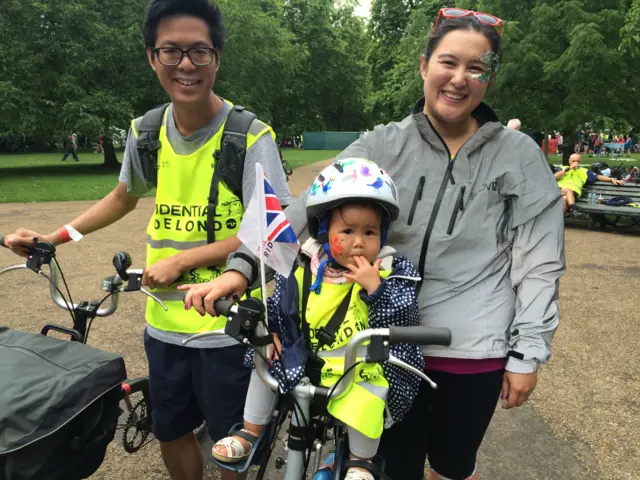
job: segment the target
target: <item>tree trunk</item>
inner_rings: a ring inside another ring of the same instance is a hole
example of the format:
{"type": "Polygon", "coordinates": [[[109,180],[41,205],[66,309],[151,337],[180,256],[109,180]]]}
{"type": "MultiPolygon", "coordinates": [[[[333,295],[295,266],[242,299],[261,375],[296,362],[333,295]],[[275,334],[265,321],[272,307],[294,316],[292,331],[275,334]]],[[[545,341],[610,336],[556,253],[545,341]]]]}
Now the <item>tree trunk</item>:
{"type": "Polygon", "coordinates": [[[569,158],[574,151],[575,146],[578,140],[577,137],[577,132],[575,129],[569,130],[568,129],[562,132],[564,140],[563,153],[562,166],[569,166],[569,158]]]}
{"type": "Polygon", "coordinates": [[[118,161],[112,139],[108,136],[104,136],[103,140],[104,160],[102,166],[106,168],[113,169],[120,169],[120,164],[118,161]]]}

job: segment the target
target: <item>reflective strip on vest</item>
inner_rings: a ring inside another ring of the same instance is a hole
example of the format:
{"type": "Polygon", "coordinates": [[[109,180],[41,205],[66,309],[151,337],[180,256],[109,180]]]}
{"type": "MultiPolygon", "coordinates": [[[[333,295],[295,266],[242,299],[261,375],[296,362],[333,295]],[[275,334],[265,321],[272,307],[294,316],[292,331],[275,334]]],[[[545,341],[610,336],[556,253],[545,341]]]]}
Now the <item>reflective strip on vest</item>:
{"type": "Polygon", "coordinates": [[[328,412],[334,417],[357,430],[369,438],[375,439],[381,436],[384,426],[384,413],[388,391],[388,385],[375,384],[370,382],[360,382],[356,383],[352,383],[346,393],[340,398],[330,400],[327,407],[328,412]]]}
{"type": "Polygon", "coordinates": [[[203,240],[187,242],[181,242],[173,240],[166,239],[160,240],[155,240],[149,235],[147,235],[147,245],[154,249],[168,248],[172,248],[178,250],[186,250],[206,245],[208,240],[203,240]]]}
{"type": "MultiPolygon", "coordinates": [[[[161,147],[158,151],[158,181],[155,210],[147,226],[147,266],[189,249],[207,245],[207,222],[208,200],[215,163],[214,152],[220,148],[224,124],[219,129],[201,148],[189,155],[179,155],[172,148],[167,138],[166,121],[167,109],[159,134],[161,147]]],[[[147,299],[146,320],[151,326],[164,331],[192,334],[224,328],[226,321],[224,317],[201,316],[194,309],[184,310],[184,292],[177,292],[177,285],[205,283],[221,275],[226,265],[192,268],[182,273],[180,277],[167,288],[149,290],[166,304],[168,312],[151,299],[147,299]]],[[[219,241],[235,236],[239,228],[245,210],[240,199],[229,190],[224,182],[220,182],[215,215],[215,239],[219,241]]],[[[247,148],[254,144],[259,137],[250,132],[247,136],[247,148]]],[[[272,131],[266,124],[258,122],[261,136],[272,131]]]]}
{"type": "MultiPolygon", "coordinates": [[[[319,357],[324,358],[340,358],[344,357],[346,351],[346,347],[342,347],[334,350],[324,351],[319,351],[319,357]]],[[[367,349],[366,346],[359,346],[356,356],[359,360],[365,357],[367,353],[367,349]]]]}

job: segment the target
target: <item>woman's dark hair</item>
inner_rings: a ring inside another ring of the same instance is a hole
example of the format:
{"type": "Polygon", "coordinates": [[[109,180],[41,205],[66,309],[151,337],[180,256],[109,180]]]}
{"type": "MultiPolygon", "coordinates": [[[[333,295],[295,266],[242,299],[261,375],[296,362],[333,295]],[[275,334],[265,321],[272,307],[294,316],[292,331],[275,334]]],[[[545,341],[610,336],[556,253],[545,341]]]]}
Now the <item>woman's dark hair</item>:
{"type": "Polygon", "coordinates": [[[444,17],[438,25],[437,29],[428,35],[426,50],[424,55],[426,60],[428,61],[444,36],[453,31],[460,30],[469,30],[478,32],[482,34],[486,37],[490,44],[492,52],[499,57],[500,53],[501,40],[500,35],[494,27],[480,22],[473,15],[449,19],[444,17]]]}
{"type": "Polygon", "coordinates": [[[160,21],[168,17],[178,15],[186,15],[196,17],[201,19],[208,25],[209,35],[213,46],[222,51],[224,48],[225,37],[226,33],[220,9],[217,5],[207,0],[150,0],[148,6],[143,27],[143,35],[146,47],[151,48],[155,47],[155,43],[157,38],[157,28],[160,21]]]}

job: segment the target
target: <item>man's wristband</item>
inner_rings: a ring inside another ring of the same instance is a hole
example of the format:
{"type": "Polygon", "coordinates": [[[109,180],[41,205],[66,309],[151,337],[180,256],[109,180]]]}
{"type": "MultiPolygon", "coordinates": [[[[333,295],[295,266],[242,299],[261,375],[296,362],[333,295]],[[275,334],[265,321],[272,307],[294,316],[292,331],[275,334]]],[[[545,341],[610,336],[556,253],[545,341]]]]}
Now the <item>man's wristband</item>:
{"type": "Polygon", "coordinates": [[[76,242],[80,241],[82,239],[83,235],[70,225],[66,225],[58,229],[57,233],[60,239],[61,243],[66,243],[72,240],[76,242]]]}

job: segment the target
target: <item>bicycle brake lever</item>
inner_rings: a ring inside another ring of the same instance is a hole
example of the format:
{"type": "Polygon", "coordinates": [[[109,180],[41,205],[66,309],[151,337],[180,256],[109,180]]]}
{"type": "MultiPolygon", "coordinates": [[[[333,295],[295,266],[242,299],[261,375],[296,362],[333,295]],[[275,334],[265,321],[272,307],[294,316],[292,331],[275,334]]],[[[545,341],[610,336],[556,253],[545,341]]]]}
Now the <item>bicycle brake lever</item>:
{"type": "Polygon", "coordinates": [[[192,341],[196,340],[210,336],[226,335],[224,329],[221,329],[217,330],[205,332],[204,332],[196,334],[182,341],[182,344],[185,345],[191,342],[192,341]]]}
{"type": "Polygon", "coordinates": [[[158,298],[154,295],[146,290],[144,287],[140,287],[140,291],[145,294],[151,298],[159,304],[160,304],[165,311],[168,311],[168,309],[164,303],[158,298]]]}
{"type": "Polygon", "coordinates": [[[434,382],[423,372],[392,355],[389,355],[388,363],[395,365],[410,371],[425,380],[434,389],[438,388],[437,384],[434,382]]]}

